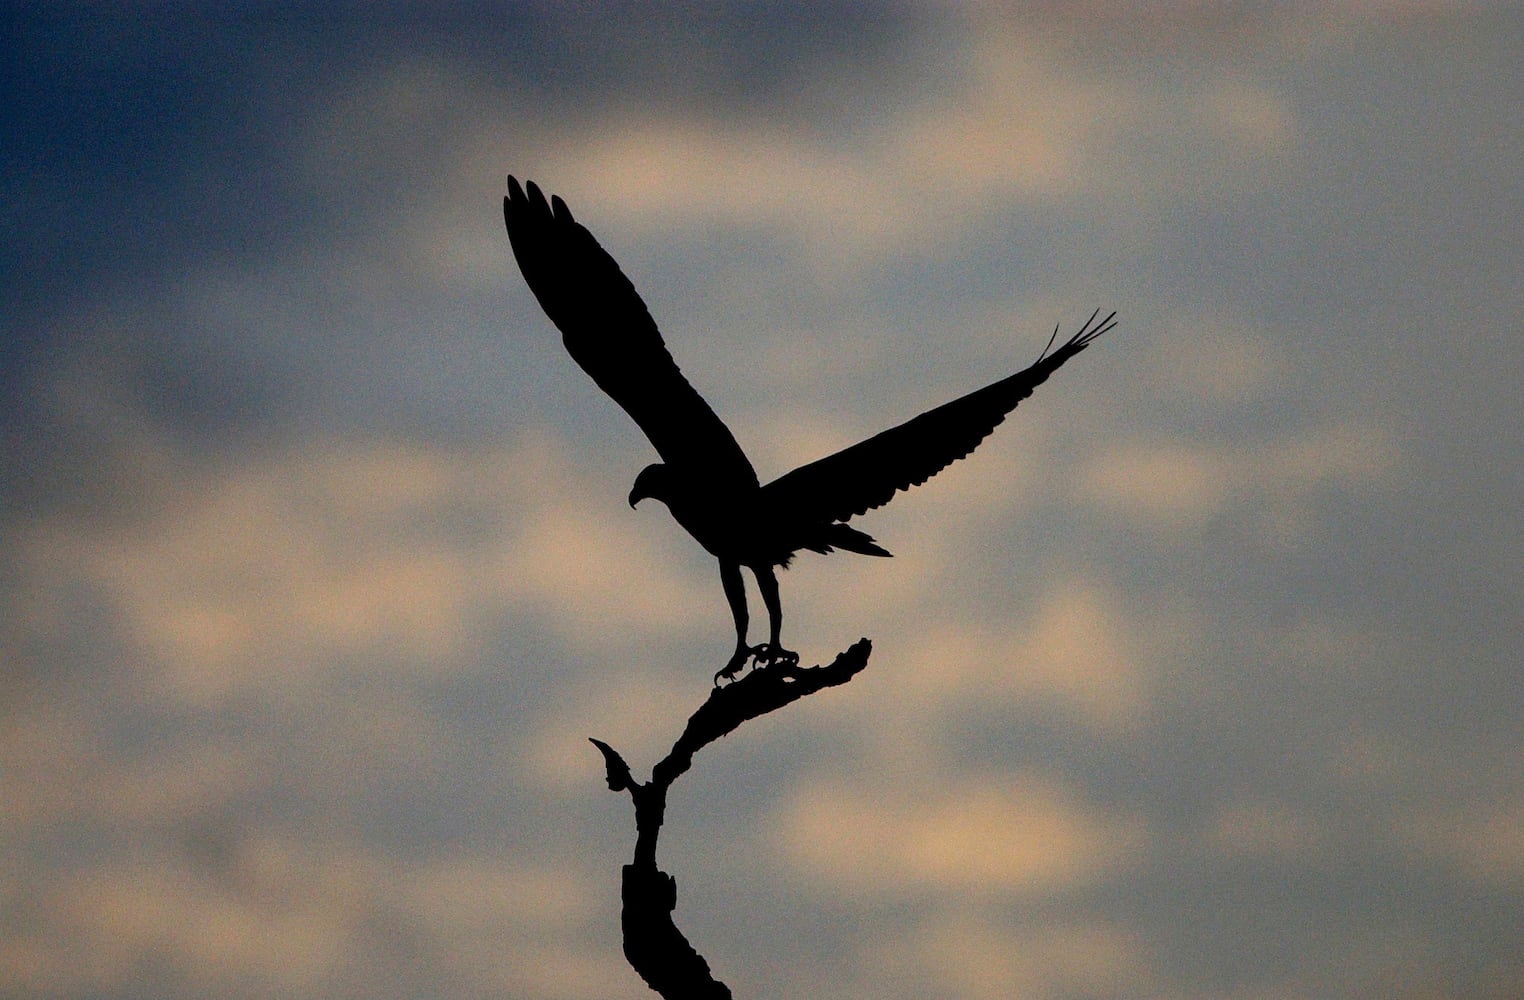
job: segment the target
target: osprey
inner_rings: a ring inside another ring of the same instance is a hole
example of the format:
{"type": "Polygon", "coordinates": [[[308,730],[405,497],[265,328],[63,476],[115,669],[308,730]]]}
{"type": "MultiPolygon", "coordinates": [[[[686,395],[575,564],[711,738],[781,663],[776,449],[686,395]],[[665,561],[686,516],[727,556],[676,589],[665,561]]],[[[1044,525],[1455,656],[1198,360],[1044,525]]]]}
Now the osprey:
{"type": "Polygon", "coordinates": [[[642,428],[663,461],[641,470],[628,497],[632,508],[645,497],[662,501],[679,524],[719,561],[722,585],[735,621],[736,651],[715,679],[733,677],[748,661],[797,663],[798,656],[780,645],[782,613],[774,567],[785,567],[802,548],[825,554],[837,549],[875,556],[890,556],[872,537],[844,522],[923,482],[948,465],[968,455],[1009,413],[1055,370],[1115,325],[1114,312],[1097,323],[1099,309],[1076,335],[1026,369],[762,485],[735,437],[679,371],[642,299],[614,261],[557,195],[548,200],[533,181],[523,187],[510,175],[503,209],[510,244],[523,276],[575,360],[642,428]],[[747,645],[748,611],[741,567],[753,572],[769,616],[769,642],[755,647],[747,645]]]}

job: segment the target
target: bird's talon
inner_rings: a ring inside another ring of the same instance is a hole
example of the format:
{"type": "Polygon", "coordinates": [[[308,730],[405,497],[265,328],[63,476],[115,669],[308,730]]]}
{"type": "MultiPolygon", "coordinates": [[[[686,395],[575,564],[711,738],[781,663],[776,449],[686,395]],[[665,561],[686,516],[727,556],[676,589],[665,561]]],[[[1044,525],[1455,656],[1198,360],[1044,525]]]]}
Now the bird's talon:
{"type": "Polygon", "coordinates": [[[753,660],[758,668],[772,666],[780,664],[787,666],[797,666],[799,659],[798,654],[775,644],[763,644],[754,648],[752,652],[753,660]]]}
{"type": "Polygon", "coordinates": [[[743,671],[756,651],[746,647],[734,654],[729,662],[714,675],[714,686],[718,687],[722,679],[729,681],[734,681],[738,674],[743,671]]]}

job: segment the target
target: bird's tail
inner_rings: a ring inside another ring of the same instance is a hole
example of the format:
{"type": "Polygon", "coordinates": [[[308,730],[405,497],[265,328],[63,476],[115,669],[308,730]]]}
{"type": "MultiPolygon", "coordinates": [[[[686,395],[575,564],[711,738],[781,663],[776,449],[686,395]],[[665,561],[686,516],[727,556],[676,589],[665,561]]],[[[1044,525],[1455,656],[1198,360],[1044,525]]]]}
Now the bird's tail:
{"type": "Polygon", "coordinates": [[[881,547],[871,536],[844,523],[837,522],[830,525],[825,536],[829,545],[844,550],[872,556],[889,557],[893,554],[881,547]]]}

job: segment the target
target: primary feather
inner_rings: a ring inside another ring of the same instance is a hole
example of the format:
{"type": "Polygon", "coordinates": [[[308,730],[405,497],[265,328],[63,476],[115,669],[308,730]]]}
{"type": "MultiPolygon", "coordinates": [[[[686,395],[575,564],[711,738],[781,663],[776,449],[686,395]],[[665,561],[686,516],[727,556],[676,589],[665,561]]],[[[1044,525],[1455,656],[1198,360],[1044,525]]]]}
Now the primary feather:
{"type": "Polygon", "coordinates": [[[768,503],[816,517],[842,521],[888,503],[896,492],[918,486],[954,462],[967,456],[1004,420],[1005,416],[1069,359],[1115,325],[1114,312],[1096,325],[1097,311],[1077,335],[1027,369],[932,410],[834,454],[800,467],[761,488],[768,503]]]}
{"type": "Polygon", "coordinates": [[[587,229],[577,222],[559,196],[548,201],[533,181],[522,187],[510,176],[504,211],[509,240],[527,284],[562,335],[567,350],[586,373],[636,421],[666,462],[684,464],[701,462],[739,482],[758,482],[749,462],[728,428],[687,381],[669,353],[655,323],[631,282],[587,229]]]}

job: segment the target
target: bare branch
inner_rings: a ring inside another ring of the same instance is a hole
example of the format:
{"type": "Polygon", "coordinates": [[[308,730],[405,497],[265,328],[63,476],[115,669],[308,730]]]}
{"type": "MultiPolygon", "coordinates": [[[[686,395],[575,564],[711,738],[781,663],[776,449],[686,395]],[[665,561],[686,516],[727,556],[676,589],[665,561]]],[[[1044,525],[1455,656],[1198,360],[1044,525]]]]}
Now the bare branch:
{"type": "Polygon", "coordinates": [[[676,882],[656,867],[655,850],[664,816],[667,790],[676,778],[690,768],[695,754],[710,743],[736,730],[743,722],[768,713],[824,688],[844,684],[866,667],[872,644],[864,637],[829,664],[806,669],[781,663],[755,670],[727,686],[715,688],[691,718],[670,753],[654,766],[650,782],[637,783],[622,756],[604,741],[590,739],[604,756],[610,790],[629,790],[635,808],[637,837],[632,863],[622,869],[622,925],[626,959],[648,985],[667,1000],[730,1000],[729,987],[714,979],[707,964],[676,927],[672,917],[676,904],[676,882]]]}
{"type": "Polygon", "coordinates": [[[636,786],[630,770],[620,754],[608,744],[594,738],[589,739],[602,753],[606,762],[608,788],[613,791],[632,789],[636,786]]]}

